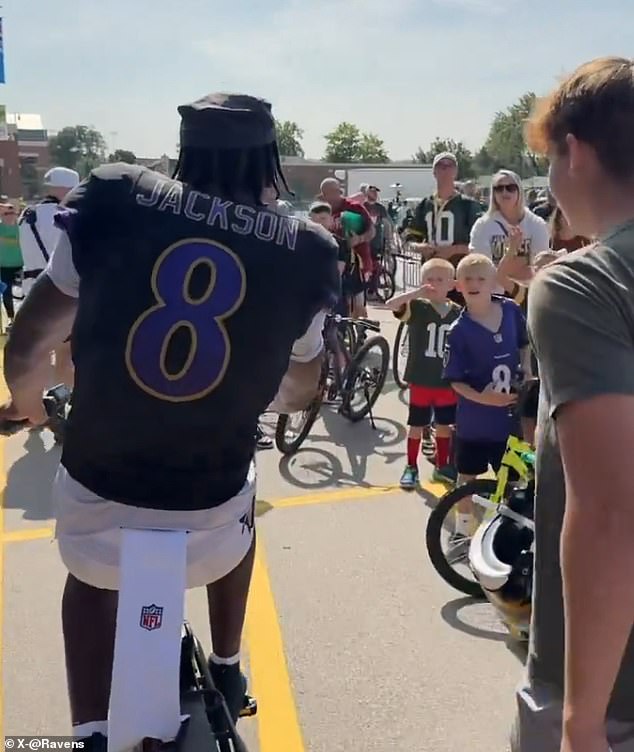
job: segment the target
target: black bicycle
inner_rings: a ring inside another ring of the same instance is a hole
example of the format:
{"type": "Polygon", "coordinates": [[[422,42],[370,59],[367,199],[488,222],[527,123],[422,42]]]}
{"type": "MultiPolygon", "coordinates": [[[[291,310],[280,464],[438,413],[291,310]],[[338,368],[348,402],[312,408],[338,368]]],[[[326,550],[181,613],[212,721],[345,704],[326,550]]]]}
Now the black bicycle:
{"type": "Polygon", "coordinates": [[[287,455],[296,453],[308,435],[318,415],[324,399],[333,402],[340,400],[338,412],[352,422],[359,422],[369,415],[372,427],[376,428],[372,413],[372,409],[384,387],[389,363],[389,343],[380,333],[380,323],[371,321],[328,315],[324,330],[325,355],[318,392],[312,403],[303,411],[291,415],[281,414],[278,418],[275,437],[277,449],[287,455]],[[371,330],[377,336],[367,336],[371,330]]]}

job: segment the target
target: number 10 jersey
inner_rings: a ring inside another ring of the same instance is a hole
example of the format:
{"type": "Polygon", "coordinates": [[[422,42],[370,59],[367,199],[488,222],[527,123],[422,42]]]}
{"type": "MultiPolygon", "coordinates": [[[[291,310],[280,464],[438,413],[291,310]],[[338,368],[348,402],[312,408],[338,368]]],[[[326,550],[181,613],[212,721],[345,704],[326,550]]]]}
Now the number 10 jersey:
{"type": "Polygon", "coordinates": [[[423,299],[416,299],[407,304],[404,311],[394,314],[407,323],[409,330],[409,350],[405,373],[405,381],[412,385],[436,388],[448,386],[448,382],[442,377],[444,352],[446,336],[454,321],[459,317],[461,309],[457,304],[449,301],[444,317],[430,301],[423,299]]]}

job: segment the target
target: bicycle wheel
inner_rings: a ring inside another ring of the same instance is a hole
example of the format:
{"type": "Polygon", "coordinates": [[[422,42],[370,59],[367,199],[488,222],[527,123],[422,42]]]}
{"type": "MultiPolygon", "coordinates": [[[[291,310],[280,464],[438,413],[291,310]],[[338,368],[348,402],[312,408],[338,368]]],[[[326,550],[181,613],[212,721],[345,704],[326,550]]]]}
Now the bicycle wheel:
{"type": "Polygon", "coordinates": [[[377,275],[376,286],[376,296],[380,302],[385,303],[395,295],[395,283],[394,274],[390,272],[386,269],[382,269],[377,275]]]}
{"type": "Polygon", "coordinates": [[[498,481],[491,479],[477,479],[457,487],[443,496],[431,513],[426,527],[426,546],[432,565],[445,582],[464,594],[477,598],[485,596],[482,589],[470,570],[468,564],[468,555],[471,538],[484,518],[487,511],[478,505],[473,504],[474,518],[474,525],[470,536],[461,536],[452,541],[451,532],[454,528],[452,516],[456,513],[456,505],[467,497],[475,494],[490,498],[495,492],[498,481]],[[450,548],[446,554],[442,544],[444,536],[449,539],[450,548]],[[464,571],[470,575],[466,577],[453,567],[458,564],[464,565],[464,571]]]}
{"type": "Polygon", "coordinates": [[[375,336],[368,339],[356,352],[348,368],[345,381],[341,413],[352,422],[357,422],[366,417],[376,402],[384,386],[389,362],[389,344],[383,336],[375,336]]]}
{"type": "Polygon", "coordinates": [[[397,330],[392,355],[392,367],[394,380],[401,389],[405,389],[408,385],[404,377],[405,369],[409,353],[409,328],[405,322],[401,322],[397,330]]]}
{"type": "Polygon", "coordinates": [[[280,414],[277,422],[275,436],[275,443],[278,450],[285,455],[291,455],[297,452],[308,435],[319,414],[322,403],[324,391],[329,373],[329,361],[325,357],[322,366],[318,394],[306,409],[300,412],[292,414],[280,414]]]}
{"type": "Polygon", "coordinates": [[[397,260],[396,256],[392,253],[388,253],[384,258],[384,262],[386,270],[392,275],[396,275],[397,265],[397,260]]]}
{"type": "Polygon", "coordinates": [[[341,322],[339,332],[340,338],[340,342],[350,355],[351,357],[356,350],[359,343],[359,334],[353,322],[341,322]]]}

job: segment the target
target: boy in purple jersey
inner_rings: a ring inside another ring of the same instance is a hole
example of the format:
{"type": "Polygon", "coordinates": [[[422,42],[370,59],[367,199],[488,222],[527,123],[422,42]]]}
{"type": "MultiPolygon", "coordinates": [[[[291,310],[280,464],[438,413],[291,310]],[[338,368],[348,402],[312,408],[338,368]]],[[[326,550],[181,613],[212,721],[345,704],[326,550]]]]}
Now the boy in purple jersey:
{"type": "MultiPolygon", "coordinates": [[[[518,421],[512,408],[518,397],[512,393],[512,387],[522,375],[530,375],[530,359],[525,318],[518,305],[505,297],[492,294],[496,284],[496,269],[489,257],[474,253],[463,258],[457,267],[457,287],[464,296],[466,308],[449,331],[446,344],[443,377],[448,380],[459,397],[456,420],[456,462],[459,475],[458,482],[465,483],[486,472],[490,466],[498,470],[510,433],[519,433],[518,421]]],[[[455,534],[466,535],[471,533],[472,518],[468,501],[465,507],[458,510],[455,534]]]]}

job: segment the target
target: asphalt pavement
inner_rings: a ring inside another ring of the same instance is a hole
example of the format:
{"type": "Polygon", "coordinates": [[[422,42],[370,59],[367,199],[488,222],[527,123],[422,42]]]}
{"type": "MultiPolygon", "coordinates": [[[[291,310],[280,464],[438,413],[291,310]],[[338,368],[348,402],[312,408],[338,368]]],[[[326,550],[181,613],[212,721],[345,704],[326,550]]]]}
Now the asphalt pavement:
{"type": "MultiPolygon", "coordinates": [[[[424,538],[426,519],[443,487],[429,482],[431,467],[421,459],[422,490],[406,494],[397,485],[405,461],[406,399],[390,378],[375,408],[376,431],[365,421],[351,425],[327,405],[302,449],[289,460],[274,449],[258,452],[258,552],[245,635],[244,657],[259,704],[258,718],[240,721],[241,731],[252,752],[332,752],[406,750],[410,752],[505,752],[514,706],[514,688],[521,674],[521,657],[487,603],[474,601],[449,588],[438,576],[427,559],[424,538]]],[[[6,484],[2,510],[3,596],[1,600],[3,685],[2,730],[5,735],[68,734],[70,727],[61,634],[60,603],[65,574],[51,535],[50,485],[60,455],[47,432],[24,433],[2,440],[6,484]]],[[[204,591],[189,592],[186,611],[198,634],[209,644],[204,591]]],[[[389,313],[373,311],[392,342],[397,326],[389,313]]],[[[274,416],[265,417],[266,431],[273,430],[274,416]]]]}

